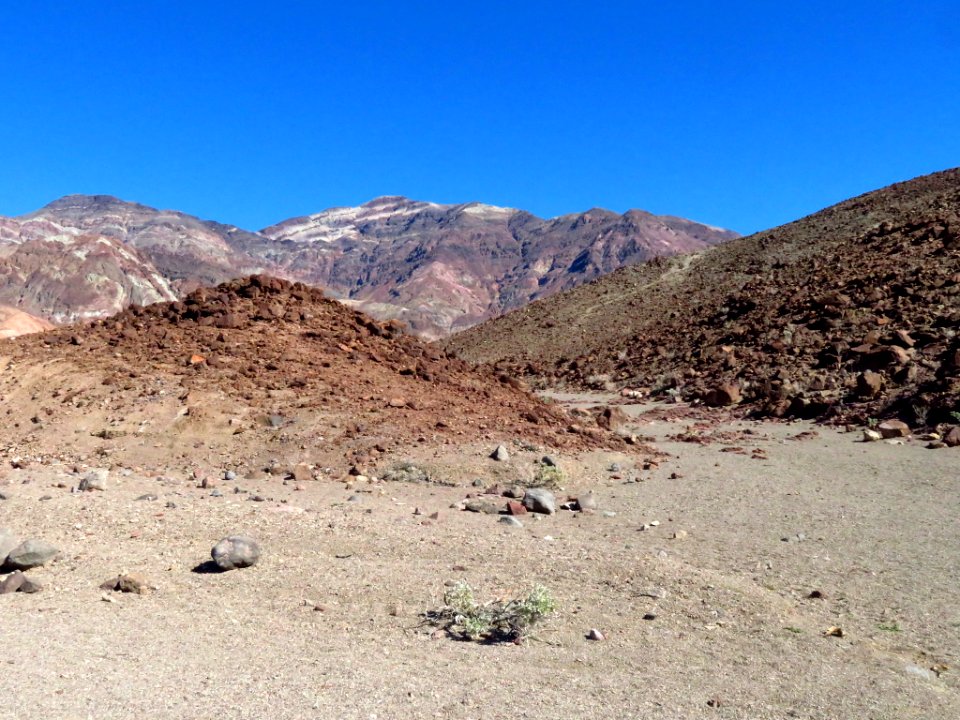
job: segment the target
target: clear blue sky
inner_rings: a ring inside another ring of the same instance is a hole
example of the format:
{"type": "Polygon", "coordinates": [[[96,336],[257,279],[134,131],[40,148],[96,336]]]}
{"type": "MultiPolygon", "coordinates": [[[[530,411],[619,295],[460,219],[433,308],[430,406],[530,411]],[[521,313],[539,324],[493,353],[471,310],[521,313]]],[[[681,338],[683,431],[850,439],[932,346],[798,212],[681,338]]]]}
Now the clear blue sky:
{"type": "Polygon", "coordinates": [[[0,21],[0,214],[22,214],[68,193],[103,193],[255,229],[294,216],[391,193],[440,202],[480,201],[522,208],[546,217],[600,206],[620,211],[633,207],[679,215],[748,232],[789,221],[854,194],[960,163],[960,2],[940,2],[508,2],[298,2],[288,1],[38,2],[3,3],[0,21]]]}

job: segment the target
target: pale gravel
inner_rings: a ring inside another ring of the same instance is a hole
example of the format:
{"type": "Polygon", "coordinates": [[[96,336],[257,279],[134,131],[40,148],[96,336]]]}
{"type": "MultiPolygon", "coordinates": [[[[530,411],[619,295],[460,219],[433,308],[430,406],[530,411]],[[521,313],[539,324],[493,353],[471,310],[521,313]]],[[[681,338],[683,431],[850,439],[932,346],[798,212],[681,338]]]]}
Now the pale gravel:
{"type": "MultiPolygon", "coordinates": [[[[0,718],[650,718],[959,718],[960,550],[958,451],[859,443],[859,434],[820,428],[814,440],[780,442],[808,425],[739,423],[771,437],[754,443],[770,456],[762,461],[704,446],[661,441],[683,424],[643,423],[639,428],[662,439],[657,446],[678,457],[627,485],[603,470],[614,460],[630,468],[631,457],[599,453],[559,462],[571,480],[566,492],[594,489],[600,509],[618,514],[525,516],[523,530],[505,527],[489,516],[447,509],[472,489],[471,479],[511,472],[487,458],[492,446],[449,447],[423,460],[463,470],[461,488],[406,484],[347,488],[335,482],[313,482],[301,493],[274,480],[235,483],[274,500],[256,504],[228,490],[218,499],[186,480],[170,486],[142,477],[113,477],[106,492],[74,494],[51,486],[66,477],[54,467],[11,471],[11,499],[0,503],[0,523],[22,536],[41,537],[64,550],[55,564],[30,572],[48,585],[41,594],[0,596],[2,653],[0,718]],[[462,576],[487,597],[518,594],[539,581],[555,592],[561,611],[524,646],[488,646],[431,638],[429,628],[417,628],[419,612],[438,605],[446,582],[462,576]],[[256,567],[217,575],[192,573],[219,537],[248,532],[262,542],[264,557],[256,567]],[[146,573],[160,588],[147,596],[116,595],[106,603],[98,584],[126,570],[146,573]],[[927,681],[904,670],[909,663],[929,668],[941,662],[949,669],[927,681]],[[822,637],[830,625],[843,626],[845,638],[822,637]],[[591,627],[606,634],[602,643],[585,639],[591,627]],[[804,599],[812,588],[827,593],[823,602],[804,599]],[[656,586],[668,591],[659,601],[643,595],[656,586]],[[367,490],[359,503],[345,503],[351,493],[367,490]],[[800,543],[779,540],[799,532],[808,538],[800,543]],[[642,533],[638,528],[653,519],[662,524],[642,533]],[[677,529],[689,532],[683,540],[668,539],[677,529]],[[435,509],[443,513],[439,523],[426,519],[435,509]],[[159,501],[134,500],[151,491],[159,501]],[[896,621],[900,632],[880,630],[896,621]]],[[[510,466],[518,473],[544,453],[511,448],[510,466]]]]}

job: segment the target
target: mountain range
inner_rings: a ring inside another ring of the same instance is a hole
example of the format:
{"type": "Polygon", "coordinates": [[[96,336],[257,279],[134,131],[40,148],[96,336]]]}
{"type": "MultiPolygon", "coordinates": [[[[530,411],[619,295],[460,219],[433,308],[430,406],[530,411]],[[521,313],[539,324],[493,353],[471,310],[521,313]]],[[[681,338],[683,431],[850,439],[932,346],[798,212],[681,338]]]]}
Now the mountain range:
{"type": "Polygon", "coordinates": [[[549,295],[582,284],[618,268],[658,256],[695,251],[737,237],[734,232],[670,216],[632,210],[620,215],[600,208],[545,220],[524,211],[476,203],[445,205],[384,196],[357,207],[334,208],[312,215],[290,219],[257,232],[101,195],[70,195],[20,217],[0,217],[0,305],[58,324],[108,316],[128,306],[174,300],[197,288],[260,272],[324,288],[328,294],[380,319],[400,319],[414,332],[429,339],[444,336],[549,295]]]}

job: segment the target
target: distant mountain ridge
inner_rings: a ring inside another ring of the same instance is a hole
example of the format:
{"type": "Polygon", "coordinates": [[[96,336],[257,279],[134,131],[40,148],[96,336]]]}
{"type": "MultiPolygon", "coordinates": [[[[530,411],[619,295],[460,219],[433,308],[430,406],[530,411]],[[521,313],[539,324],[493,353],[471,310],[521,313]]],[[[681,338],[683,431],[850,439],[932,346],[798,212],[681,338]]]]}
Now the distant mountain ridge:
{"type": "Polygon", "coordinates": [[[381,319],[396,318],[406,322],[414,332],[432,338],[443,336],[560,290],[571,288],[615,269],[654,257],[698,250],[737,236],[732,232],[686,220],[633,210],[621,215],[601,209],[544,220],[522,210],[473,203],[444,205],[389,195],[355,207],[332,208],[312,215],[289,219],[256,233],[170,210],[160,210],[105,195],[69,195],[18,218],[0,217],[0,303],[59,324],[108,315],[128,306],[175,299],[196,288],[255,273],[265,273],[322,287],[332,295],[381,319]]]}

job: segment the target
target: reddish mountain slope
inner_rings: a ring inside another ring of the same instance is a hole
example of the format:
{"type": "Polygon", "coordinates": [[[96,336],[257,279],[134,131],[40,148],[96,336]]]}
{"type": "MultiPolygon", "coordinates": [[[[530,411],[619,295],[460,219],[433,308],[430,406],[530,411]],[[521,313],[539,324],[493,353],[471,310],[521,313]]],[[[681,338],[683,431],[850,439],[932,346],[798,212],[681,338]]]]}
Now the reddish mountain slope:
{"type": "Polygon", "coordinates": [[[472,361],[492,362],[556,382],[636,384],[663,391],[672,388],[691,399],[730,400],[715,391],[724,384],[763,412],[782,415],[865,417],[896,413],[918,425],[952,420],[960,405],[960,170],[951,170],[898,184],[844,202],[793,223],[688,256],[621,269],[595,282],[532,305],[453,337],[446,346],[472,361]]]}

